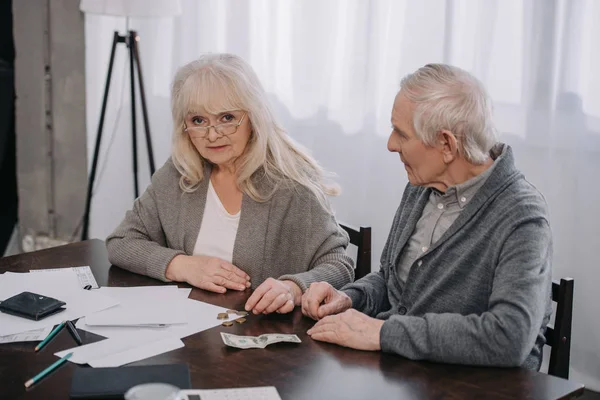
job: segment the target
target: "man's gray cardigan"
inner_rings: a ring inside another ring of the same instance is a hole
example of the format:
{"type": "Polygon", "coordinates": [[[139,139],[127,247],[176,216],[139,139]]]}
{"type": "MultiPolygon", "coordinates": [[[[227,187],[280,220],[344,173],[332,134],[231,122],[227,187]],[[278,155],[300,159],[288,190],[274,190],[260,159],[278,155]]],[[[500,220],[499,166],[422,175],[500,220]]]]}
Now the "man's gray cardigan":
{"type": "MultiPolygon", "coordinates": [[[[239,226],[234,244],[232,263],[250,275],[253,289],[269,277],[291,280],[300,286],[303,291],[313,282],[326,281],[339,288],[353,280],[354,273],[352,260],[344,253],[349,242],[348,236],[338,224],[331,212],[322,207],[313,193],[299,185],[280,185],[276,188],[261,178],[255,178],[259,189],[269,192],[276,189],[271,199],[265,202],[256,202],[247,195],[243,195],[239,226]]],[[[179,186],[180,174],[170,160],[153,175],[151,185],[135,202],[132,210],[127,212],[124,220],[106,240],[110,263],[131,271],[165,281],[165,270],[172,259],[179,254],[192,255],[202,221],[208,187],[208,179],[204,179],[194,193],[184,193],[179,186]]],[[[210,167],[205,167],[205,177],[210,176],[210,167]]]]}
{"type": "Polygon", "coordinates": [[[407,185],[381,257],[381,269],[342,289],[351,297],[354,308],[376,318],[386,320],[380,332],[381,350],[414,359],[424,359],[448,363],[494,366],[521,366],[531,369],[540,369],[545,328],[551,313],[550,299],[551,281],[552,240],[546,203],[542,196],[515,167],[511,148],[505,145],[498,145],[495,150],[502,153],[495,161],[496,165],[491,175],[443,236],[414,262],[404,286],[397,277],[397,266],[399,257],[424,209],[432,189],[407,185]]]}

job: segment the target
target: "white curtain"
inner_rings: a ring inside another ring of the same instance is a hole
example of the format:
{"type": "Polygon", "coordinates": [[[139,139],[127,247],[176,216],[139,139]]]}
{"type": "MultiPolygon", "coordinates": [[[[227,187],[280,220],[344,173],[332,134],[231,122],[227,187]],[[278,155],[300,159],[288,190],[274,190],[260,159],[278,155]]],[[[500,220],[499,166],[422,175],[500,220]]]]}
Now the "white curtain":
{"type": "MultiPolygon", "coordinates": [[[[569,276],[576,278],[571,367],[572,378],[600,391],[600,318],[595,310],[599,277],[597,251],[600,245],[600,190],[597,183],[600,165],[600,2],[592,0],[429,0],[425,1],[369,0],[183,0],[183,15],[174,19],[131,20],[129,28],[138,30],[156,162],[159,166],[169,157],[171,129],[169,105],[169,85],[177,67],[206,52],[233,52],[249,60],[259,75],[283,124],[294,138],[308,147],[324,166],[337,174],[344,193],[333,200],[339,220],[352,224],[372,226],[375,269],[407,178],[397,156],[386,151],[391,105],[402,76],[429,62],[451,63],[471,71],[484,82],[495,102],[496,122],[503,141],[513,146],[519,167],[548,199],[555,241],[554,278],[569,276]]],[[[125,47],[118,48],[101,152],[100,175],[95,189],[90,236],[106,238],[133,203],[128,66],[125,47]]],[[[86,63],[89,159],[91,163],[113,29],[124,32],[127,24],[123,19],[88,15],[86,19],[86,63]]],[[[145,143],[138,127],[141,189],[149,183],[145,143]]]]}

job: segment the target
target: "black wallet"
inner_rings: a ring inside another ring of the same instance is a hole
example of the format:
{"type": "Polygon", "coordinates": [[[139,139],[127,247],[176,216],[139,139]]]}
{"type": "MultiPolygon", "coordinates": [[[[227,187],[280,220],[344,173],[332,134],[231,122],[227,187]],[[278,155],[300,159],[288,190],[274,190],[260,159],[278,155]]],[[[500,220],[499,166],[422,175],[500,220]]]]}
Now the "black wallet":
{"type": "Polygon", "coordinates": [[[181,389],[191,389],[189,370],[187,364],[171,364],[169,365],[138,366],[111,368],[90,368],[80,367],[76,369],[73,375],[70,393],[70,399],[82,400],[87,399],[124,399],[124,395],[132,386],[148,383],[164,383],[173,385],[181,389]]]}
{"type": "Polygon", "coordinates": [[[23,292],[0,302],[0,311],[9,314],[33,320],[40,320],[48,316],[64,310],[65,302],[39,294],[28,292],[23,292]]]}

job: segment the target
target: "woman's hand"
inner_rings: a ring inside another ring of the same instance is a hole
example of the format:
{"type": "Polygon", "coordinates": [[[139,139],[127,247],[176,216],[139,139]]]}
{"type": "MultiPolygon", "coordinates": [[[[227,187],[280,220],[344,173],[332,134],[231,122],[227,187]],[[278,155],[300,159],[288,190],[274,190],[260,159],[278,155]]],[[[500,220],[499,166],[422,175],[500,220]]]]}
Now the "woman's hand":
{"type": "Polygon", "coordinates": [[[290,312],[294,309],[295,305],[299,305],[302,297],[302,290],[298,285],[291,281],[281,281],[273,278],[269,278],[259,286],[253,293],[248,300],[245,306],[245,310],[252,313],[257,314],[261,313],[266,314],[274,312],[282,313],[286,313],[290,312]]]}
{"type": "Polygon", "coordinates": [[[210,291],[220,293],[224,293],[229,289],[242,291],[251,286],[250,278],[245,272],[228,262],[215,257],[177,255],[169,264],[165,272],[165,277],[170,280],[180,282],[186,282],[193,286],[210,291]]]}

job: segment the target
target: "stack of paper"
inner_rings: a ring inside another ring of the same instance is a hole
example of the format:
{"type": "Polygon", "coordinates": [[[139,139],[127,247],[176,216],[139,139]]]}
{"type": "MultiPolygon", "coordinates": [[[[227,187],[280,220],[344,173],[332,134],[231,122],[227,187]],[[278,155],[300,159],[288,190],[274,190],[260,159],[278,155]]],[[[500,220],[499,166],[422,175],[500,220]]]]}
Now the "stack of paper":
{"type": "Polygon", "coordinates": [[[216,318],[216,314],[226,312],[225,308],[220,307],[190,299],[184,298],[182,302],[178,305],[185,314],[185,324],[178,324],[162,327],[121,326],[120,327],[110,326],[93,326],[88,323],[89,317],[80,319],[76,325],[80,329],[87,331],[109,338],[134,338],[147,333],[157,333],[179,338],[183,338],[204,330],[220,325],[221,321],[216,318]]]}
{"type": "Polygon", "coordinates": [[[55,353],[56,356],[62,357],[69,353],[73,352],[73,356],[68,360],[78,364],[88,364],[93,367],[116,367],[157,355],[180,348],[184,346],[183,342],[178,338],[157,333],[141,333],[134,337],[117,337],[70,349],[55,353]]]}
{"type": "Polygon", "coordinates": [[[77,363],[87,363],[93,367],[116,367],[179,348],[184,346],[180,339],[198,332],[217,326],[222,322],[216,318],[217,314],[227,311],[223,308],[187,298],[192,289],[180,289],[174,286],[132,287],[125,288],[105,287],[98,290],[102,294],[115,298],[120,302],[119,306],[81,318],[75,326],[80,329],[110,338],[101,342],[66,350],[55,354],[60,357],[70,352],[75,352],[69,361],[77,363]]]}
{"type": "MultiPolygon", "coordinates": [[[[79,267],[74,267],[70,268],[76,275],[82,288],[88,285],[95,289],[99,288],[94,276],[89,266],[83,266],[79,267]]],[[[51,269],[40,269],[30,270],[30,272],[38,273],[41,272],[49,272],[64,271],[64,268],[53,268],[51,269]]]]}
{"type": "Polygon", "coordinates": [[[31,292],[58,299],[66,303],[65,310],[38,321],[30,320],[20,317],[3,313],[0,313],[0,337],[54,326],[65,320],[73,320],[117,305],[119,301],[91,290],[82,289],[76,274],[72,269],[64,269],[50,273],[18,273],[6,272],[0,276],[0,300],[4,300],[25,291],[31,292]]]}
{"type": "Polygon", "coordinates": [[[53,326],[65,320],[79,319],[76,327],[109,338],[102,341],[62,351],[55,354],[61,356],[69,352],[74,353],[70,361],[77,363],[87,363],[94,367],[119,366],[179,348],[184,346],[180,339],[200,331],[219,325],[221,321],[216,318],[217,314],[227,312],[224,308],[188,299],[191,289],[180,289],[175,285],[143,287],[105,287],[86,291],[81,287],[87,285],[97,286],[89,267],[78,267],[38,271],[27,273],[0,273],[0,301],[27,290],[66,302],[66,310],[38,321],[34,321],[0,312],[0,343],[43,339],[53,326]]]}
{"type": "Polygon", "coordinates": [[[174,285],[167,286],[127,287],[105,287],[98,289],[99,293],[119,300],[119,305],[103,311],[86,316],[86,324],[92,326],[139,326],[158,327],[176,324],[185,324],[187,321],[184,309],[184,302],[192,289],[179,289],[174,285]]]}

